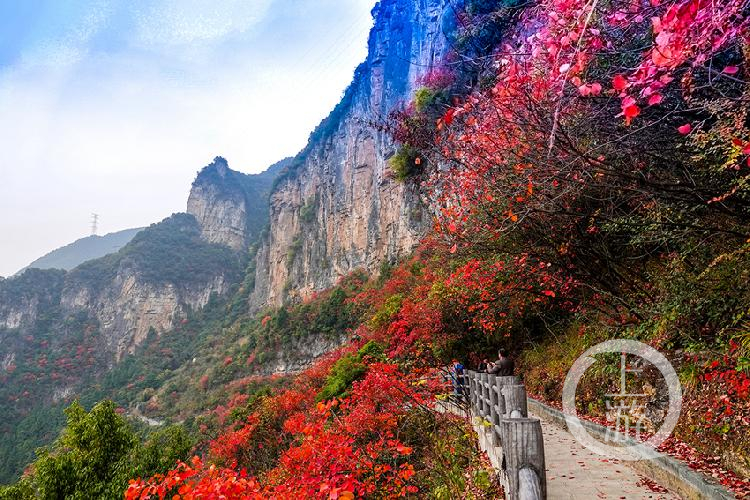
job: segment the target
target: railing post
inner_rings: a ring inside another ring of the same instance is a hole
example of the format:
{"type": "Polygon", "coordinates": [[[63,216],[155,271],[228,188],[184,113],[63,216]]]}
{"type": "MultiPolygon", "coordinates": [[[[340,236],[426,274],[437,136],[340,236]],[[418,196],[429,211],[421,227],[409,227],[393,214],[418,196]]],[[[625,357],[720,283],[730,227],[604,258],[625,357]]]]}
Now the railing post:
{"type": "Polygon", "coordinates": [[[470,404],[470,396],[471,392],[470,383],[470,378],[468,373],[465,369],[464,372],[461,376],[462,398],[462,402],[465,406],[470,404]]]}
{"type": "Polygon", "coordinates": [[[489,399],[489,374],[485,373],[481,375],[482,389],[482,409],[481,416],[486,419],[490,414],[489,399]]]}
{"type": "Polygon", "coordinates": [[[475,396],[475,410],[476,414],[481,416],[482,410],[482,397],[483,393],[482,384],[481,373],[477,373],[475,376],[475,387],[476,391],[475,396]]]}
{"type": "MultiPolygon", "coordinates": [[[[501,388],[507,385],[517,385],[521,383],[519,377],[515,376],[498,376],[497,381],[498,387],[501,388]]],[[[500,398],[503,400],[500,406],[505,415],[505,404],[504,397],[500,389],[500,398]]]]}
{"type": "Polygon", "coordinates": [[[508,500],[546,499],[546,479],[544,450],[541,424],[540,419],[518,418],[516,419],[502,419],[500,425],[503,447],[503,461],[508,482],[508,500]]]}
{"type": "Polygon", "coordinates": [[[490,402],[490,417],[489,419],[492,425],[492,441],[494,446],[500,446],[501,438],[499,434],[496,430],[501,418],[503,414],[501,387],[498,383],[498,377],[488,374],[490,402]]]}
{"type": "Polygon", "coordinates": [[[469,371],[470,379],[470,387],[471,385],[470,394],[470,406],[472,410],[476,412],[477,404],[477,394],[478,390],[477,379],[477,372],[469,371]]]}
{"type": "Polygon", "coordinates": [[[527,396],[524,385],[506,385],[501,388],[502,396],[505,402],[504,415],[506,417],[510,417],[512,412],[516,410],[520,412],[521,416],[526,417],[528,416],[527,402],[527,396]]]}

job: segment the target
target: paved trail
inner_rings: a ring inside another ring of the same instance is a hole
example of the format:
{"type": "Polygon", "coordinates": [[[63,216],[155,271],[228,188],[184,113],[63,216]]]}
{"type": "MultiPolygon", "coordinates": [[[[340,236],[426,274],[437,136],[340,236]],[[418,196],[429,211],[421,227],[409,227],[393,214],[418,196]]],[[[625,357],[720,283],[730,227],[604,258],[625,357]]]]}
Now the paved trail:
{"type": "Polygon", "coordinates": [[[624,464],[617,460],[608,459],[592,452],[584,447],[567,431],[546,420],[542,419],[547,475],[548,496],[550,500],[587,499],[680,499],[674,494],[655,491],[646,483],[646,479],[624,464]]]}

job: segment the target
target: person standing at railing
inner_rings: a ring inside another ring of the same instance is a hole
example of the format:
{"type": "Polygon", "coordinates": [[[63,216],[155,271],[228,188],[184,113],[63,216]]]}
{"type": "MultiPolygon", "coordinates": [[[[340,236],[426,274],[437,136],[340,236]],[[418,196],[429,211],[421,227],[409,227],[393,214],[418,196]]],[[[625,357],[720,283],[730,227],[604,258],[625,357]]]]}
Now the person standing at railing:
{"type": "Polygon", "coordinates": [[[464,391],[464,365],[457,360],[458,359],[453,359],[451,365],[450,374],[454,392],[454,397],[458,403],[463,397],[464,391]]]}
{"type": "Polygon", "coordinates": [[[498,360],[494,362],[489,363],[486,370],[487,373],[499,376],[512,376],[514,373],[515,365],[513,360],[509,358],[506,350],[501,348],[498,352],[498,360]]]}

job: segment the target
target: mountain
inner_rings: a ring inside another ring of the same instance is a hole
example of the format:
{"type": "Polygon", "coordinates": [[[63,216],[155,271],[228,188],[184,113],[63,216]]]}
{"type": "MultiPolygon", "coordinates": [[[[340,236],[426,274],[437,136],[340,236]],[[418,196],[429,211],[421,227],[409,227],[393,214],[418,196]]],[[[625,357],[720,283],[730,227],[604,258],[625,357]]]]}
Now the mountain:
{"type": "Polygon", "coordinates": [[[132,240],[135,235],[144,228],[134,228],[107,234],[103,236],[94,235],[79,239],[72,243],[52,251],[36,260],[17,273],[18,275],[28,268],[45,269],[58,269],[69,270],[89,260],[100,258],[108,254],[116,252],[132,240]]]}
{"type": "Polygon", "coordinates": [[[185,210],[145,229],[116,252],[83,263],[67,271],[30,269],[0,283],[0,428],[11,437],[0,445],[0,481],[12,479],[32,457],[33,449],[49,441],[60,424],[60,407],[75,398],[87,401],[110,397],[141,416],[140,405],[146,402],[150,417],[182,419],[215,403],[220,382],[253,375],[296,372],[341,343],[353,322],[344,292],[330,294],[322,307],[301,305],[289,314],[272,309],[283,303],[294,304],[333,285],[356,269],[369,273],[410,253],[426,232],[430,218],[421,203],[417,184],[396,181],[387,162],[397,147],[381,125],[392,109],[407,101],[449,48],[447,31],[454,16],[447,0],[383,0],[376,6],[367,59],[358,68],[341,102],[310,136],[309,143],[296,157],[283,160],[260,174],[248,175],[232,170],[224,158],[218,157],[196,175],[185,210]],[[275,318],[270,332],[255,314],[265,311],[275,318]],[[196,396],[194,384],[208,376],[209,383],[196,396]]]}
{"type": "MultiPolygon", "coordinates": [[[[0,433],[0,481],[16,478],[39,445],[51,442],[61,428],[61,407],[78,398],[87,409],[100,400],[114,421],[128,425],[116,412],[148,425],[177,422],[200,441],[197,458],[147,482],[131,481],[127,497],[174,491],[199,496],[220,491],[268,497],[390,496],[498,498],[492,471],[482,470],[471,428],[430,409],[448,388],[437,368],[459,358],[471,366],[508,348],[531,395],[558,403],[575,360],[604,340],[619,338],[649,344],[673,363],[684,391],[683,409],[666,453],[682,454],[741,495],[750,478],[750,204],[747,64],[743,2],[637,4],[625,15],[617,4],[596,7],[552,0],[531,4],[518,1],[381,0],[374,9],[368,54],[338,106],[313,132],[305,149],[254,177],[236,172],[220,156],[196,175],[185,211],[144,229],[119,251],[68,270],[30,270],[0,283],[0,433]]],[[[89,468],[68,465],[93,460],[69,444],[84,410],[72,406],[71,431],[50,455],[41,454],[35,478],[75,489],[89,468]]],[[[599,422],[611,415],[603,397],[621,382],[620,348],[580,381],[576,407],[599,422]]],[[[631,360],[641,393],[655,396],[637,412],[650,432],[669,420],[665,379],[647,364],[631,360]]],[[[131,478],[145,475],[123,459],[101,469],[129,469],[121,478],[92,478],[113,487],[118,499],[131,478]]]]}
{"type": "Polygon", "coordinates": [[[198,221],[203,239],[208,242],[223,244],[237,251],[245,250],[249,243],[257,239],[268,223],[268,198],[277,176],[292,160],[287,158],[273,165],[260,174],[248,175],[229,169],[227,161],[223,158],[217,157],[214,162],[200,171],[193,184],[187,203],[187,213],[192,214],[198,221]]]}
{"type": "Polygon", "coordinates": [[[311,135],[308,145],[282,173],[271,197],[270,229],[258,253],[256,287],[251,299],[256,306],[279,305],[288,299],[300,298],[331,286],[341,277],[356,269],[377,270],[382,262],[391,262],[411,252],[425,232],[430,218],[421,203],[417,185],[398,182],[389,168],[388,159],[395,153],[396,147],[390,135],[378,127],[399,104],[408,101],[422,78],[439,65],[450,46],[449,37],[455,21],[455,11],[447,0],[382,0],[373,10],[374,24],[369,37],[367,59],[355,71],[354,78],[340,103],[311,135]]]}
{"type": "Polygon", "coordinates": [[[199,311],[213,299],[228,294],[242,282],[252,247],[268,220],[268,196],[276,174],[287,163],[281,162],[260,174],[246,175],[229,169],[225,159],[218,157],[199,173],[190,194],[187,213],[178,213],[139,232],[118,251],[83,263],[70,270],[28,268],[18,275],[0,282],[0,429],[18,438],[7,440],[0,447],[0,481],[12,477],[31,458],[34,448],[44,443],[59,420],[48,418],[52,405],[65,402],[84,393],[103,375],[152,336],[158,336],[176,327],[194,311],[199,311]],[[37,432],[21,431],[29,426],[36,426],[37,432]]]}

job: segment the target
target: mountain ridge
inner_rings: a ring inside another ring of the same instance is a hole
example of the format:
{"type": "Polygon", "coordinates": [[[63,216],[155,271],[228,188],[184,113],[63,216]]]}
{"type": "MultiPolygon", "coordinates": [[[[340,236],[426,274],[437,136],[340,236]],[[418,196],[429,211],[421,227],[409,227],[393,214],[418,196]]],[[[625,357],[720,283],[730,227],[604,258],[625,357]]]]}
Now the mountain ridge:
{"type": "Polygon", "coordinates": [[[136,234],[145,228],[141,227],[112,232],[101,236],[95,235],[84,237],[49,252],[35,260],[17,272],[13,276],[19,275],[28,268],[47,269],[57,269],[70,270],[84,262],[98,258],[117,251],[131,241],[136,234]]]}

